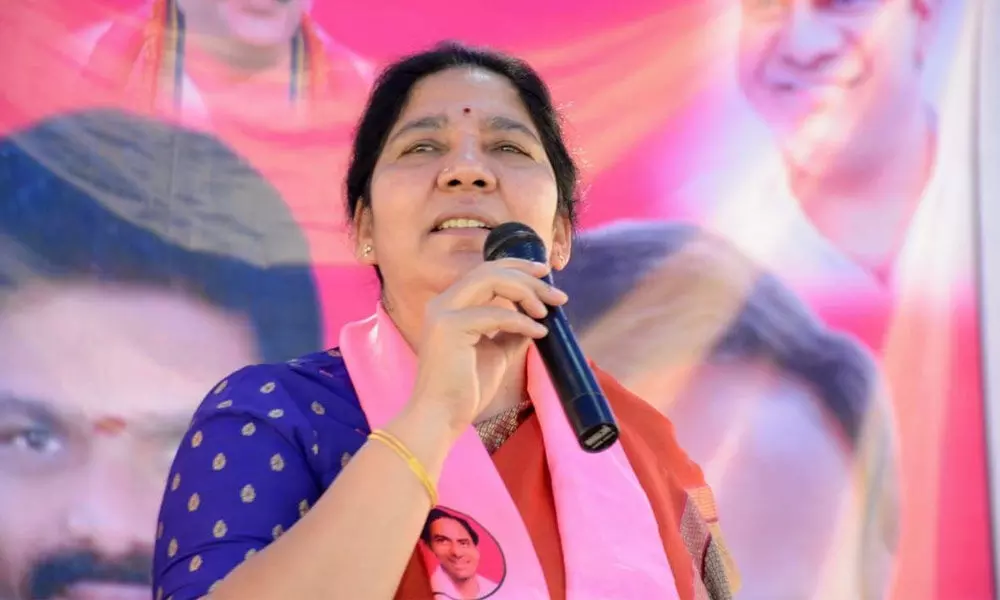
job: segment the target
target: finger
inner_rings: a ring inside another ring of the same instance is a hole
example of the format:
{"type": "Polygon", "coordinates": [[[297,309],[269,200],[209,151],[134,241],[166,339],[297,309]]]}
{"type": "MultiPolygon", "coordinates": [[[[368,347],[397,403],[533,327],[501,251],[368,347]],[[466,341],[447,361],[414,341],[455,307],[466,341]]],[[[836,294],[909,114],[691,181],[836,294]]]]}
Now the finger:
{"type": "Polygon", "coordinates": [[[542,277],[551,272],[551,266],[546,263],[538,262],[517,258],[505,258],[497,260],[485,262],[476,269],[488,269],[497,267],[514,269],[536,277],[542,277]]]}
{"type": "Polygon", "coordinates": [[[445,306],[451,310],[480,306],[493,302],[498,298],[518,304],[527,312],[538,319],[548,313],[544,303],[539,296],[544,290],[545,283],[531,276],[517,271],[506,269],[505,270],[482,273],[477,277],[467,279],[456,285],[445,298],[445,306]]]}
{"type": "Polygon", "coordinates": [[[566,293],[541,279],[552,272],[552,267],[548,264],[514,258],[507,258],[484,263],[479,269],[483,269],[488,272],[498,267],[523,272],[546,285],[534,288],[538,291],[539,297],[549,305],[561,305],[568,301],[568,297],[566,293]]]}
{"type": "Polygon", "coordinates": [[[567,294],[562,290],[546,282],[542,282],[546,284],[546,289],[539,296],[548,304],[552,306],[558,306],[566,303],[569,299],[567,294]]]}
{"type": "Polygon", "coordinates": [[[450,325],[473,337],[473,342],[477,341],[483,336],[494,336],[498,333],[515,334],[536,339],[544,337],[548,332],[547,328],[526,315],[514,310],[490,306],[478,306],[452,312],[447,320],[450,325]]]}
{"type": "Polygon", "coordinates": [[[507,268],[502,269],[486,271],[462,281],[449,291],[443,304],[450,309],[456,309],[486,304],[499,297],[521,305],[524,310],[538,319],[547,314],[546,304],[561,305],[566,301],[566,295],[543,281],[525,273],[507,268]]]}

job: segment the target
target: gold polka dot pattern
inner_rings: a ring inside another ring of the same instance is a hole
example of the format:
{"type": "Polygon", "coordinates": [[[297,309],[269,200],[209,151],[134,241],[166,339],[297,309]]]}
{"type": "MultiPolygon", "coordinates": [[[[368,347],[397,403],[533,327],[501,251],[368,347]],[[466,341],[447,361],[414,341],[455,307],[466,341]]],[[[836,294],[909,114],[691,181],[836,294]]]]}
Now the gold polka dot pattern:
{"type": "Polygon", "coordinates": [[[343,387],[337,378],[344,370],[333,364],[343,359],[321,353],[326,365],[307,357],[288,364],[255,366],[227,378],[212,389],[192,419],[188,434],[177,451],[164,493],[160,515],[155,524],[154,597],[161,599],[177,596],[202,597],[216,588],[232,570],[282,536],[313,508],[323,492],[316,483],[332,479],[362,445],[365,433],[355,423],[363,423],[363,415],[345,425],[342,399],[315,386],[343,387]],[[313,373],[308,392],[288,373],[313,373]]]}

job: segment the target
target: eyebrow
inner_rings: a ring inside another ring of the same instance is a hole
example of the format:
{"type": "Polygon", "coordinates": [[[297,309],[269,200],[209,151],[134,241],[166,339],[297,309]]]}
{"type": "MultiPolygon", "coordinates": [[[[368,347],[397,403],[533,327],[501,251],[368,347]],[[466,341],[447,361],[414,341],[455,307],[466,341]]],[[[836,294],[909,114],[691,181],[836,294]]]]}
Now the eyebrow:
{"type": "Polygon", "coordinates": [[[57,425],[59,420],[55,415],[53,410],[45,402],[38,400],[31,400],[17,397],[6,392],[0,392],[0,418],[5,417],[12,413],[26,416],[34,421],[42,423],[47,426],[53,427],[57,425]]]}
{"type": "Polygon", "coordinates": [[[427,116],[412,120],[403,125],[393,134],[389,140],[390,143],[410,131],[419,130],[440,130],[445,126],[448,120],[446,116],[441,115],[435,116],[427,116]]]}
{"type": "MultiPolygon", "coordinates": [[[[444,128],[449,120],[445,114],[418,118],[408,122],[400,127],[389,139],[390,143],[405,134],[415,130],[439,130],[444,128]]],[[[515,119],[502,116],[493,116],[486,120],[486,129],[493,131],[509,131],[518,132],[528,136],[540,144],[541,142],[537,134],[525,124],[515,119]]]]}
{"type": "Polygon", "coordinates": [[[467,535],[455,537],[451,537],[447,535],[443,534],[435,534],[432,536],[432,540],[441,540],[455,542],[470,541],[471,543],[472,539],[471,536],[467,535]]]}
{"type": "MultiPolygon", "coordinates": [[[[57,428],[63,422],[49,403],[41,400],[18,397],[8,392],[0,391],[0,419],[13,414],[25,416],[32,420],[51,428],[57,428]]],[[[129,428],[142,432],[146,435],[158,437],[182,437],[189,427],[191,418],[189,414],[181,416],[148,413],[141,415],[138,419],[129,418],[129,428]]]]}
{"type": "Polygon", "coordinates": [[[508,117],[500,116],[494,116],[487,120],[487,128],[494,131],[513,131],[522,133],[530,137],[540,143],[538,136],[528,126],[517,120],[508,117]]]}

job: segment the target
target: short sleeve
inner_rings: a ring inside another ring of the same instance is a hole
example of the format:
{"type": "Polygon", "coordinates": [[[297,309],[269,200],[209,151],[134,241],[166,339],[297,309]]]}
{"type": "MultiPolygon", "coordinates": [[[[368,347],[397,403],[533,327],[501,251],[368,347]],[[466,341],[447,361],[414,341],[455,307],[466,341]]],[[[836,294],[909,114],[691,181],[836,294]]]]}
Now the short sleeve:
{"type": "Polygon", "coordinates": [[[243,561],[282,535],[314,504],[323,491],[312,459],[316,431],[297,407],[280,380],[271,380],[266,373],[241,372],[221,383],[203,402],[178,450],[166,484],[156,532],[153,574],[154,598],[180,600],[200,598],[243,561]]]}

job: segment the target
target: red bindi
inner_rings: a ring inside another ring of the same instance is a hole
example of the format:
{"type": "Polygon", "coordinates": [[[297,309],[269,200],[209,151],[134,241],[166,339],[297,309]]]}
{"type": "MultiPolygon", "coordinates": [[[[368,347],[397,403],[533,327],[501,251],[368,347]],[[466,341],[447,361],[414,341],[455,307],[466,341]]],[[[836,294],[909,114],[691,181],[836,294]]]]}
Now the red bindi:
{"type": "Polygon", "coordinates": [[[100,418],[94,424],[95,433],[102,435],[107,435],[113,437],[119,435],[125,431],[127,424],[123,418],[115,416],[100,418]]]}
{"type": "Polygon", "coordinates": [[[465,107],[462,112],[467,115],[471,113],[471,108],[467,107],[465,107]]]}

